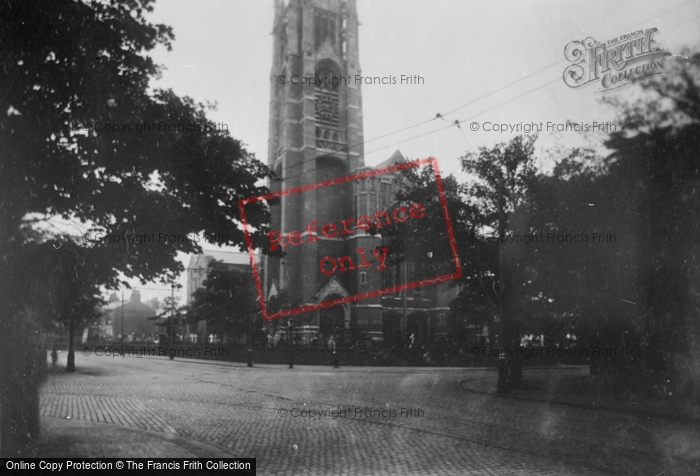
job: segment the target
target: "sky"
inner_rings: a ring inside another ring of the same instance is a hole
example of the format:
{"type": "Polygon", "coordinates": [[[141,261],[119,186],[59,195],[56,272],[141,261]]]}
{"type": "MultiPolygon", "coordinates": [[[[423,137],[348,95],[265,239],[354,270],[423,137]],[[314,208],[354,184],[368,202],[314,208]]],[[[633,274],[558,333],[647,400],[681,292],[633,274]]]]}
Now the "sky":
{"type": "MultiPolygon", "coordinates": [[[[422,84],[363,84],[362,89],[366,165],[378,165],[398,149],[409,159],[436,157],[443,174],[453,173],[462,178],[458,159],[467,152],[509,141],[519,132],[487,131],[495,124],[563,124],[568,121],[592,127],[594,122],[615,124],[615,112],[602,104],[600,87],[570,88],[561,78],[569,63],[563,55],[566,44],[589,37],[604,42],[638,30],[657,27],[654,38],[660,47],[676,55],[683,46],[700,48],[700,1],[690,0],[662,2],[645,0],[563,1],[382,0],[358,0],[360,67],[364,77],[419,75],[422,84]],[[459,128],[449,125],[456,120],[465,121],[459,128]]],[[[217,102],[217,110],[209,114],[213,121],[226,124],[231,135],[245,144],[258,159],[266,162],[272,50],[273,0],[159,0],[149,17],[151,21],[172,26],[175,36],[172,52],[160,47],[148,53],[164,68],[163,76],[151,86],[173,89],[176,94],[204,102],[217,102]]],[[[555,144],[573,144],[581,140],[577,132],[544,132],[540,134],[538,145],[544,167],[547,148],[555,144]]],[[[155,284],[132,283],[144,300],[167,297],[171,290],[155,284]]],[[[184,303],[184,275],[180,294],[184,303]]],[[[179,257],[186,266],[187,256],[179,257]]]]}

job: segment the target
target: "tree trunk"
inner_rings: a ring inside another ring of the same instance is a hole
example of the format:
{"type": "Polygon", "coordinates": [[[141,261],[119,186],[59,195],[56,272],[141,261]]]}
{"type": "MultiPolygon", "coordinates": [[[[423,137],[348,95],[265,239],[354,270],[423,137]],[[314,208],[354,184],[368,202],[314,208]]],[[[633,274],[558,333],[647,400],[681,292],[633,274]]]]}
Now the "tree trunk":
{"type": "Polygon", "coordinates": [[[247,358],[247,367],[253,367],[253,357],[254,337],[253,335],[255,319],[254,317],[249,320],[249,324],[247,340],[248,341],[247,358]]]}
{"type": "Polygon", "coordinates": [[[170,349],[169,354],[169,360],[174,360],[175,348],[174,350],[175,340],[175,334],[173,322],[173,316],[170,316],[168,323],[168,344],[170,349]]]}
{"type": "Polygon", "coordinates": [[[12,458],[27,457],[35,457],[33,440],[40,435],[39,394],[39,387],[46,377],[47,352],[39,333],[41,329],[34,315],[29,313],[14,315],[0,323],[0,333],[7,338],[0,347],[0,457],[12,458]]]}
{"type": "Polygon", "coordinates": [[[67,364],[66,371],[69,372],[75,372],[75,358],[73,341],[74,337],[74,323],[72,319],[69,323],[69,344],[67,360],[67,364]]]}

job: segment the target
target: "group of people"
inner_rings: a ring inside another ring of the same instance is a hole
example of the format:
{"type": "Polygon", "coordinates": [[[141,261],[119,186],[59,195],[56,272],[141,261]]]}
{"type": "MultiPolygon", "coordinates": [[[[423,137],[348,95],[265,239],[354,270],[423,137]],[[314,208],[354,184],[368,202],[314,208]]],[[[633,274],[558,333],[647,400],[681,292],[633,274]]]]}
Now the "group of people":
{"type": "MultiPolygon", "coordinates": [[[[305,348],[319,348],[319,342],[324,342],[323,336],[320,338],[295,335],[292,340],[293,345],[305,348]]],[[[282,343],[281,345],[286,345],[288,338],[283,332],[278,332],[274,335],[268,332],[265,333],[266,345],[268,348],[272,348],[276,347],[282,343]]],[[[331,335],[325,342],[325,347],[332,350],[336,349],[337,343],[334,336],[331,335]]]]}
{"type": "MultiPolygon", "coordinates": [[[[327,348],[332,352],[334,368],[339,368],[339,356],[337,350],[337,343],[334,336],[332,334],[325,343],[327,348]]],[[[305,348],[313,347],[317,347],[319,340],[316,336],[310,339],[305,336],[301,337],[297,335],[294,339],[295,345],[300,345],[305,348]]],[[[281,333],[277,333],[273,336],[270,332],[266,333],[267,347],[272,348],[277,347],[278,343],[285,340],[285,336],[281,333]]]]}

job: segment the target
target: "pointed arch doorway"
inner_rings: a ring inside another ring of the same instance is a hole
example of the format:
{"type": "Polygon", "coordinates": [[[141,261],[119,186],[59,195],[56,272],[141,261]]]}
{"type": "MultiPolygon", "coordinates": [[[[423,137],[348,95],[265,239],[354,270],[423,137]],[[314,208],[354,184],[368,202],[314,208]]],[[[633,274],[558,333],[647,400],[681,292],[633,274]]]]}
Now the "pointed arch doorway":
{"type": "MultiPolygon", "coordinates": [[[[328,340],[333,336],[337,344],[343,345],[349,336],[350,318],[350,304],[346,302],[322,308],[318,310],[319,334],[325,348],[328,340]]],[[[334,276],[319,292],[316,296],[316,302],[320,303],[348,297],[349,293],[334,276]]]]}

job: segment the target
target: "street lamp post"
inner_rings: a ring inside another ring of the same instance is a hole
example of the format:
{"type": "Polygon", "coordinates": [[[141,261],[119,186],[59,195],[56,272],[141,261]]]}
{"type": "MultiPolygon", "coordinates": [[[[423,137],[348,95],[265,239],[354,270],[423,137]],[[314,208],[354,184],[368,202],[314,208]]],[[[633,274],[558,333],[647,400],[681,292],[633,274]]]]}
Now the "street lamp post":
{"type": "Polygon", "coordinates": [[[508,309],[507,296],[510,284],[507,280],[507,271],[505,267],[503,253],[503,243],[502,238],[505,234],[505,215],[504,204],[503,177],[502,173],[499,173],[498,182],[498,226],[499,240],[498,257],[499,263],[498,280],[499,334],[498,343],[502,351],[498,360],[498,378],[497,389],[498,393],[508,393],[511,384],[509,363],[502,350],[509,346],[508,332],[509,328],[508,317],[508,309]]]}
{"type": "Polygon", "coordinates": [[[288,356],[289,368],[292,369],[294,368],[293,360],[292,341],[292,337],[293,324],[291,319],[288,319],[287,324],[288,346],[288,356]]]}
{"type": "Polygon", "coordinates": [[[122,296],[121,317],[121,345],[123,351],[124,343],[124,291],[122,288],[122,296]]]}
{"type": "Polygon", "coordinates": [[[253,351],[254,337],[253,339],[254,325],[256,316],[254,315],[250,319],[248,334],[248,339],[247,362],[247,367],[253,367],[253,351]]]}
{"type": "Polygon", "coordinates": [[[169,343],[170,347],[169,358],[170,360],[174,360],[174,343],[175,339],[174,330],[174,284],[171,284],[171,315],[169,319],[169,325],[168,323],[169,331],[169,343]]]}
{"type": "Polygon", "coordinates": [[[403,334],[406,335],[407,333],[407,290],[405,287],[407,283],[407,261],[404,252],[403,257],[403,261],[402,265],[403,269],[403,283],[404,287],[403,292],[403,298],[402,303],[403,307],[402,320],[401,326],[403,334]]]}

